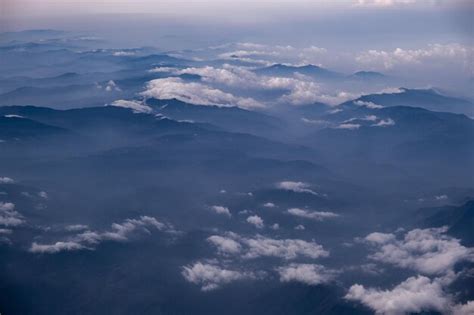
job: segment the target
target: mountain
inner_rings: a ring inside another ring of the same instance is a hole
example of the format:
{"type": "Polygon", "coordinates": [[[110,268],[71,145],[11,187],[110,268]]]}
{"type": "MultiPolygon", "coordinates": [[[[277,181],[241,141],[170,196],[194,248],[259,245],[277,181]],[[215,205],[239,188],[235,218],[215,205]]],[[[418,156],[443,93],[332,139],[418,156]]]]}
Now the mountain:
{"type": "Polygon", "coordinates": [[[471,247],[474,245],[474,200],[471,200],[460,206],[447,206],[432,208],[423,208],[418,211],[417,215],[421,224],[426,227],[438,227],[447,226],[448,229],[447,233],[461,240],[464,245],[471,247]]]}
{"type": "Polygon", "coordinates": [[[458,113],[462,113],[470,116],[474,116],[474,104],[470,101],[459,98],[444,95],[433,89],[411,89],[401,88],[399,93],[386,93],[365,95],[355,100],[344,103],[341,105],[347,105],[359,102],[369,102],[383,106],[402,106],[421,107],[433,111],[437,111],[458,113]]]}
{"type": "Polygon", "coordinates": [[[175,120],[199,122],[212,124],[226,130],[237,132],[250,133],[272,137],[278,136],[282,126],[282,121],[278,119],[263,113],[242,109],[238,107],[224,107],[204,105],[196,105],[183,102],[176,99],[163,100],[155,99],[147,99],[146,104],[152,107],[155,113],[161,114],[175,120]]]}

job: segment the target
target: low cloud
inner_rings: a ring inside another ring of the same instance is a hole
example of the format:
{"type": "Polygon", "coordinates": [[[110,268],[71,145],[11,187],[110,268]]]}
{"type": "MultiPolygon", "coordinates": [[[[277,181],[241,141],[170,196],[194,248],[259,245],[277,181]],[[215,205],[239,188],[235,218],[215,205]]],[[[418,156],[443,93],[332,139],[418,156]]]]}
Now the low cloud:
{"type": "Polygon", "coordinates": [[[279,273],[281,282],[299,282],[304,283],[310,285],[316,285],[325,283],[330,282],[334,277],[336,273],[332,270],[328,270],[323,266],[315,264],[290,264],[290,265],[282,267],[277,268],[277,272],[279,273]]]}
{"type": "Polygon", "coordinates": [[[313,211],[304,209],[296,208],[291,208],[286,211],[290,214],[296,216],[313,220],[318,221],[322,221],[326,219],[332,218],[339,217],[339,215],[335,213],[326,211],[313,211]]]}
{"type": "Polygon", "coordinates": [[[229,209],[227,207],[214,205],[215,206],[211,206],[211,210],[218,214],[225,215],[229,217],[231,217],[231,213],[229,209]]]}
{"type": "Polygon", "coordinates": [[[25,221],[23,217],[19,212],[15,211],[15,204],[14,204],[10,202],[0,202],[0,225],[3,226],[12,227],[21,225],[25,223],[25,221]]]}
{"type": "Polygon", "coordinates": [[[425,311],[435,311],[443,313],[447,313],[451,302],[449,296],[444,292],[442,282],[438,279],[432,280],[423,276],[411,277],[396,286],[391,290],[385,290],[370,288],[366,288],[362,285],[358,284],[352,285],[345,297],[346,299],[360,302],[373,310],[378,314],[395,315],[401,315],[411,313],[419,313],[425,311]]]}
{"type": "Polygon", "coordinates": [[[313,241],[308,241],[297,239],[273,239],[258,235],[252,238],[242,237],[234,233],[229,232],[222,236],[212,236],[207,240],[217,248],[218,252],[225,255],[237,255],[244,259],[253,259],[261,257],[277,257],[287,260],[291,260],[300,257],[312,258],[313,259],[329,256],[329,252],[325,250],[322,246],[313,241]]]}
{"type": "Polygon", "coordinates": [[[315,195],[319,195],[318,193],[310,189],[311,186],[307,183],[303,182],[285,181],[283,181],[276,184],[276,187],[282,190],[293,191],[293,192],[302,193],[307,193],[315,195]]]}
{"type": "Polygon", "coordinates": [[[49,244],[40,244],[36,242],[32,243],[29,251],[33,253],[52,254],[64,251],[71,251],[87,249],[92,250],[103,241],[112,241],[121,242],[128,241],[130,236],[135,232],[139,230],[149,232],[148,228],[154,228],[161,231],[165,230],[169,231],[173,231],[172,227],[160,222],[153,217],[146,216],[142,216],[137,219],[128,219],[120,223],[113,223],[110,230],[102,232],[87,230],[64,241],[60,241],[49,244]]]}
{"type": "Polygon", "coordinates": [[[254,216],[249,216],[246,220],[248,223],[254,225],[255,227],[260,229],[264,227],[264,223],[262,218],[257,215],[252,215],[254,216]]]}
{"type": "Polygon", "coordinates": [[[372,247],[374,251],[369,257],[373,260],[395,265],[399,267],[411,269],[427,275],[441,275],[452,271],[457,263],[464,261],[474,261],[474,250],[461,245],[459,240],[451,237],[445,234],[447,228],[433,228],[429,229],[415,229],[406,233],[402,239],[398,239],[395,234],[377,233],[370,234],[364,238],[372,247]]]}
{"type": "Polygon", "coordinates": [[[175,98],[184,102],[199,105],[213,105],[226,107],[235,106],[249,109],[250,108],[260,108],[265,106],[252,98],[238,97],[234,95],[201,83],[193,82],[186,82],[180,78],[170,77],[171,78],[156,79],[148,82],[146,90],[140,94],[146,98],[167,99],[171,99],[175,98]]]}
{"type": "Polygon", "coordinates": [[[132,109],[134,113],[150,113],[153,111],[151,107],[145,105],[141,102],[137,101],[123,100],[116,100],[110,105],[113,106],[132,109]]]}
{"type": "Polygon", "coordinates": [[[6,177],[0,177],[0,184],[9,184],[14,183],[14,180],[12,178],[6,177]]]}
{"type": "Polygon", "coordinates": [[[183,277],[189,282],[201,286],[201,290],[208,291],[216,289],[226,284],[236,281],[246,279],[252,279],[256,277],[253,273],[227,269],[223,267],[218,266],[216,262],[197,262],[192,265],[186,266],[183,267],[182,272],[183,277]]]}

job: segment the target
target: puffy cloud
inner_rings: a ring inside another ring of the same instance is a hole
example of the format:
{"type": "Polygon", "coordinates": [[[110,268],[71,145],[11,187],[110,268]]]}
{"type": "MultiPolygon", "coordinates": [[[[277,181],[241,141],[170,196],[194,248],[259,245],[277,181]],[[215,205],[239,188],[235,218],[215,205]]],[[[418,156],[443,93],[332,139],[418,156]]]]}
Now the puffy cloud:
{"type": "Polygon", "coordinates": [[[14,183],[14,180],[12,178],[6,177],[0,177],[0,184],[9,184],[14,183]]]}
{"type": "Polygon", "coordinates": [[[268,202],[263,205],[263,206],[267,208],[274,208],[275,206],[275,204],[271,202],[268,202]]]}
{"type": "Polygon", "coordinates": [[[298,230],[305,230],[305,226],[300,224],[301,225],[298,225],[293,229],[298,230]]]}
{"type": "Polygon", "coordinates": [[[251,98],[237,97],[231,94],[204,84],[193,82],[186,82],[180,78],[171,77],[169,78],[157,79],[147,82],[147,89],[140,94],[147,98],[168,99],[175,98],[184,102],[200,105],[232,106],[236,106],[244,108],[260,108],[264,105],[251,98]]]}
{"type": "Polygon", "coordinates": [[[229,209],[227,207],[214,205],[215,206],[211,206],[211,210],[218,214],[227,215],[225,216],[231,217],[231,213],[229,209]]]}
{"type": "Polygon", "coordinates": [[[324,220],[325,219],[338,217],[339,215],[335,213],[326,211],[312,211],[304,209],[296,208],[291,208],[287,210],[288,213],[293,215],[296,216],[313,220],[320,221],[324,220]]]}
{"type": "Polygon", "coordinates": [[[369,288],[365,288],[363,285],[357,284],[351,286],[345,298],[349,300],[359,301],[373,310],[378,314],[395,315],[401,315],[409,313],[418,313],[424,311],[437,311],[443,313],[447,312],[451,302],[449,296],[447,296],[443,290],[443,282],[439,279],[432,280],[423,276],[418,276],[409,278],[398,285],[391,290],[384,290],[369,288]]]}
{"type": "Polygon", "coordinates": [[[145,105],[141,102],[137,101],[123,100],[116,100],[110,105],[113,106],[132,109],[134,113],[150,113],[153,111],[151,107],[145,105]]]}
{"type": "Polygon", "coordinates": [[[375,252],[369,256],[371,259],[395,265],[404,268],[412,269],[427,275],[444,274],[451,271],[457,263],[464,261],[474,261],[474,250],[461,245],[459,240],[446,235],[445,236],[446,228],[433,228],[429,229],[415,229],[406,233],[403,239],[397,239],[394,234],[374,233],[370,234],[365,238],[373,247],[375,252]]]}
{"type": "Polygon", "coordinates": [[[474,301],[468,301],[467,303],[463,304],[455,305],[452,309],[452,314],[455,315],[470,315],[474,314],[474,301]]]}
{"type": "MultiPolygon", "coordinates": [[[[138,230],[149,232],[147,228],[152,227],[158,230],[165,230],[172,231],[172,228],[157,220],[153,217],[146,216],[142,216],[138,219],[128,219],[120,223],[113,223],[110,230],[102,232],[92,231],[86,231],[76,235],[65,241],[60,241],[50,244],[39,244],[35,242],[31,245],[29,251],[33,253],[41,253],[48,254],[57,253],[63,251],[70,251],[86,249],[93,249],[99,244],[104,241],[118,241],[120,242],[127,241],[132,233],[138,230]]],[[[77,224],[73,230],[79,230],[77,224]]]]}
{"type": "Polygon", "coordinates": [[[231,238],[217,235],[213,235],[207,239],[210,243],[217,247],[218,251],[222,254],[238,254],[242,249],[242,247],[239,242],[231,238]]]}
{"type": "Polygon", "coordinates": [[[313,241],[308,241],[296,239],[275,239],[269,238],[259,235],[253,238],[242,237],[234,233],[226,233],[226,235],[217,237],[212,236],[207,240],[217,247],[219,253],[227,255],[238,255],[244,259],[253,259],[261,257],[278,257],[287,260],[291,260],[301,256],[314,259],[329,256],[329,252],[325,250],[322,246],[313,241]]]}
{"type": "Polygon", "coordinates": [[[335,105],[353,98],[357,95],[345,92],[340,92],[329,94],[322,89],[322,87],[310,78],[300,74],[296,74],[291,77],[268,76],[264,75],[260,76],[246,68],[224,64],[222,68],[217,68],[210,66],[197,68],[195,67],[176,70],[173,73],[177,75],[186,74],[193,74],[201,76],[202,80],[207,83],[227,86],[240,89],[265,90],[271,90],[288,91],[275,102],[284,103],[289,103],[293,105],[311,104],[317,102],[323,102],[331,105],[335,105]]]}
{"type": "Polygon", "coordinates": [[[183,277],[188,281],[195,284],[200,285],[203,291],[208,291],[216,289],[226,284],[239,280],[256,278],[252,272],[244,272],[235,270],[231,270],[221,267],[214,263],[207,263],[197,262],[192,265],[184,266],[182,272],[183,277]]]}
{"type": "Polygon", "coordinates": [[[271,229],[276,230],[278,230],[280,227],[278,223],[274,223],[271,227],[271,229]]]}
{"type": "Polygon", "coordinates": [[[318,193],[314,191],[309,188],[311,186],[307,183],[303,182],[285,181],[283,181],[276,184],[276,187],[283,190],[291,191],[299,193],[307,193],[315,195],[319,195],[318,193]]]}
{"type": "Polygon", "coordinates": [[[16,226],[21,225],[25,222],[22,215],[18,212],[14,210],[16,206],[12,203],[8,202],[0,202],[0,225],[7,226],[16,226]]]}
{"type": "Polygon", "coordinates": [[[246,220],[248,223],[254,225],[255,227],[260,229],[264,227],[264,223],[262,218],[257,215],[252,215],[254,216],[249,216],[246,220]]]}
{"type": "Polygon", "coordinates": [[[437,201],[446,200],[448,199],[448,196],[446,195],[439,195],[435,196],[435,198],[437,201]]]}
{"type": "Polygon", "coordinates": [[[113,80],[109,80],[106,85],[105,88],[105,89],[107,92],[116,91],[121,91],[121,90],[118,86],[113,80]]]}
{"type": "Polygon", "coordinates": [[[315,264],[295,264],[293,263],[287,266],[277,268],[277,272],[279,273],[281,282],[294,282],[292,281],[301,282],[310,285],[316,285],[329,282],[334,278],[335,272],[327,269],[323,266],[315,264]]]}

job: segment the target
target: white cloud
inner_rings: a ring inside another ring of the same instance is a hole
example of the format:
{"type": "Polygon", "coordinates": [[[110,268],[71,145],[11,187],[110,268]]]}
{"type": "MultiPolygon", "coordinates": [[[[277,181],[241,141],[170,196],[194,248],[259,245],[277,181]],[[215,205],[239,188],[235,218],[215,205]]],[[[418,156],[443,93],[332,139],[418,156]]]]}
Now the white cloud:
{"type": "Polygon", "coordinates": [[[368,107],[366,108],[373,109],[379,109],[384,107],[384,106],[376,104],[372,102],[369,102],[359,100],[354,102],[354,104],[361,106],[368,107]]]}
{"type": "Polygon", "coordinates": [[[113,80],[109,80],[106,85],[105,89],[107,92],[116,91],[121,91],[121,90],[118,86],[113,80]]]}
{"type": "Polygon", "coordinates": [[[263,206],[269,208],[274,208],[275,206],[275,204],[271,202],[268,202],[263,205],[263,206]]]}
{"type": "Polygon", "coordinates": [[[172,77],[169,78],[157,79],[147,82],[147,89],[140,94],[148,98],[167,99],[171,99],[175,98],[184,102],[200,105],[212,105],[228,107],[231,106],[236,106],[244,108],[262,108],[264,105],[251,98],[238,97],[223,91],[200,83],[192,82],[186,82],[180,78],[172,77]]]}
{"type": "Polygon", "coordinates": [[[338,217],[339,215],[335,213],[326,211],[312,211],[304,209],[296,208],[291,208],[287,210],[288,213],[293,215],[296,216],[313,220],[320,221],[324,220],[325,219],[338,217]]]}
{"type": "Polygon", "coordinates": [[[384,127],[391,126],[395,125],[395,121],[393,119],[389,118],[385,119],[382,119],[378,122],[374,124],[370,125],[372,126],[377,127],[384,127]]]}
{"type": "Polygon", "coordinates": [[[271,229],[276,230],[278,230],[280,227],[278,223],[274,223],[271,227],[271,229]]]}
{"type": "Polygon", "coordinates": [[[442,61],[457,62],[463,67],[469,67],[469,59],[473,52],[473,48],[464,46],[460,44],[455,43],[451,44],[436,44],[430,45],[424,49],[407,49],[397,48],[393,51],[375,50],[369,50],[360,54],[356,57],[356,61],[373,69],[391,69],[397,66],[402,66],[419,65],[423,63],[429,64],[430,63],[436,63],[442,61]]]}
{"type": "Polygon", "coordinates": [[[264,227],[264,223],[262,218],[257,215],[252,215],[254,216],[249,216],[246,220],[248,223],[254,225],[255,227],[260,229],[264,227]]]}
{"type": "Polygon", "coordinates": [[[322,246],[313,241],[308,241],[296,239],[275,239],[269,238],[259,235],[253,238],[242,237],[234,233],[226,233],[225,236],[219,236],[217,239],[212,236],[208,238],[209,242],[217,248],[219,253],[227,255],[237,255],[244,259],[253,259],[261,257],[278,257],[287,260],[295,259],[301,256],[314,259],[329,256],[329,252],[325,250],[322,246]],[[240,245],[238,247],[236,243],[240,245]]]}
{"type": "Polygon", "coordinates": [[[447,200],[448,198],[448,196],[446,195],[438,195],[434,197],[436,198],[435,199],[438,201],[443,200],[447,200]]]}
{"type": "Polygon", "coordinates": [[[359,124],[347,123],[343,123],[339,125],[335,128],[338,129],[344,129],[353,130],[358,129],[362,126],[359,124]]]}
{"type": "Polygon", "coordinates": [[[305,230],[305,226],[300,224],[301,225],[298,225],[293,229],[298,230],[305,230]]]}
{"type": "Polygon", "coordinates": [[[151,107],[145,105],[141,102],[137,101],[123,100],[116,100],[110,105],[113,106],[132,109],[134,113],[150,113],[153,111],[151,107]]]}
{"type": "Polygon", "coordinates": [[[122,56],[132,56],[136,54],[135,52],[131,51],[116,51],[115,53],[114,51],[112,55],[115,56],[121,57],[122,56]]]}
{"type": "MultiPolygon", "coordinates": [[[[110,230],[102,232],[92,231],[88,230],[72,237],[65,241],[60,241],[50,244],[39,244],[35,241],[28,250],[33,253],[41,253],[48,254],[57,253],[63,251],[69,251],[87,249],[93,249],[99,244],[104,241],[116,241],[120,242],[127,241],[132,234],[139,229],[148,232],[150,231],[146,228],[152,227],[158,230],[165,230],[172,231],[172,228],[160,222],[153,217],[146,216],[142,216],[138,219],[127,219],[121,223],[113,223],[110,230]]],[[[75,225],[77,231],[79,226],[75,225]]]]}
{"type": "Polygon", "coordinates": [[[301,282],[310,285],[316,285],[329,282],[334,278],[335,272],[327,269],[323,266],[315,264],[295,264],[293,263],[287,266],[277,268],[278,274],[279,272],[281,282],[301,282]]]}
{"type": "Polygon", "coordinates": [[[25,222],[22,215],[18,212],[13,209],[15,209],[15,205],[13,203],[9,202],[0,202],[0,225],[7,226],[17,226],[21,225],[25,222]]]}
{"type": "Polygon", "coordinates": [[[212,244],[217,247],[219,253],[227,255],[228,254],[238,254],[242,249],[242,247],[239,242],[231,238],[217,235],[212,235],[214,236],[210,236],[207,240],[212,244]]]}
{"type": "Polygon", "coordinates": [[[474,250],[461,245],[459,240],[446,235],[445,236],[446,228],[433,228],[429,229],[415,229],[406,233],[403,239],[397,239],[394,234],[374,233],[370,234],[365,238],[374,248],[375,252],[369,256],[371,259],[395,265],[404,268],[412,269],[421,273],[429,275],[444,274],[453,270],[454,266],[458,263],[464,261],[474,261],[474,250]]]}
{"type": "Polygon", "coordinates": [[[215,206],[211,206],[211,210],[218,214],[227,215],[225,216],[231,217],[231,213],[229,209],[227,207],[214,205],[215,206]]]}
{"type": "Polygon", "coordinates": [[[458,305],[455,305],[452,310],[452,314],[455,315],[470,315],[474,314],[474,301],[468,301],[467,303],[458,305]]]}
{"type": "Polygon", "coordinates": [[[0,184],[9,184],[14,183],[14,180],[12,178],[6,177],[0,177],[0,184]]]}
{"type": "Polygon", "coordinates": [[[248,279],[252,279],[255,277],[253,273],[226,269],[214,263],[207,263],[197,262],[192,265],[184,266],[182,272],[183,277],[188,281],[195,284],[200,285],[203,291],[208,291],[216,289],[226,284],[239,280],[248,279]]]}
{"type": "Polygon", "coordinates": [[[307,183],[303,182],[285,181],[283,181],[276,184],[276,187],[283,190],[291,191],[299,193],[307,193],[315,195],[319,195],[318,193],[310,189],[311,186],[307,183]]]}
{"type": "Polygon", "coordinates": [[[418,276],[409,278],[395,287],[391,290],[383,290],[370,288],[366,288],[362,285],[356,284],[351,286],[345,298],[350,300],[359,301],[373,310],[378,314],[395,315],[401,315],[409,313],[418,313],[424,311],[437,311],[442,313],[446,313],[451,302],[449,296],[447,296],[443,290],[443,283],[438,279],[432,280],[423,276],[418,276]]]}

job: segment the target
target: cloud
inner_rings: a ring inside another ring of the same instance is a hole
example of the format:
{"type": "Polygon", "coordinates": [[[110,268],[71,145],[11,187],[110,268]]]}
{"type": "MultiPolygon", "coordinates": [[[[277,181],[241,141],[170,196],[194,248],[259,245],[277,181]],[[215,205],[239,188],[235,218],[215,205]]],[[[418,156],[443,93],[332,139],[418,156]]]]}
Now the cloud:
{"type": "Polygon", "coordinates": [[[216,206],[211,206],[211,211],[212,209],[215,213],[225,215],[229,217],[231,217],[231,213],[229,209],[226,207],[222,206],[218,206],[214,205],[216,206]]]}
{"type": "Polygon", "coordinates": [[[307,183],[301,182],[287,181],[283,181],[276,184],[276,187],[282,190],[293,191],[293,192],[302,193],[307,193],[315,195],[319,195],[318,193],[308,188],[311,186],[307,183]]]}
{"type": "Polygon", "coordinates": [[[79,242],[71,241],[62,242],[64,241],[59,241],[52,244],[39,244],[35,242],[33,243],[32,244],[30,248],[30,252],[37,253],[45,253],[52,254],[61,252],[66,251],[74,251],[83,249],[87,248],[79,242]]]}
{"type": "Polygon", "coordinates": [[[352,285],[345,297],[347,300],[359,301],[373,310],[378,314],[395,315],[401,315],[411,313],[418,313],[424,311],[434,311],[446,313],[451,302],[449,297],[444,293],[442,282],[438,279],[432,280],[423,276],[418,276],[409,278],[398,285],[391,290],[383,290],[370,288],[366,288],[362,285],[358,284],[352,285]]]}
{"type": "Polygon", "coordinates": [[[118,86],[113,80],[109,80],[106,85],[105,88],[105,89],[107,92],[116,91],[121,91],[121,90],[118,86]]]}
{"type": "Polygon", "coordinates": [[[147,228],[152,227],[158,230],[164,230],[173,231],[171,227],[160,222],[153,217],[146,216],[142,216],[137,219],[127,219],[121,223],[113,223],[110,230],[102,232],[88,230],[76,235],[65,241],[60,241],[50,244],[39,244],[36,242],[32,243],[29,251],[33,253],[51,254],[63,251],[71,251],[87,249],[92,250],[100,243],[106,241],[111,241],[122,242],[127,241],[134,231],[141,230],[146,232],[150,232],[147,228]]]}
{"type": "Polygon", "coordinates": [[[279,273],[281,282],[301,282],[310,285],[316,285],[329,282],[334,278],[335,272],[327,269],[323,266],[315,264],[295,264],[293,263],[287,266],[277,268],[277,272],[279,273]]]}
{"type": "Polygon", "coordinates": [[[474,261],[474,250],[461,245],[459,240],[446,235],[445,236],[446,228],[433,228],[429,229],[415,229],[410,231],[401,239],[397,239],[394,234],[374,233],[368,235],[365,239],[372,246],[375,251],[368,257],[374,260],[383,262],[395,265],[399,267],[411,269],[427,275],[435,275],[444,274],[453,270],[454,266],[458,263],[464,261],[474,261]]]}
{"type": "Polygon", "coordinates": [[[418,1],[416,0],[356,0],[355,3],[358,6],[371,6],[384,7],[388,7],[398,5],[403,5],[414,4],[418,1]]]}
{"type": "Polygon", "coordinates": [[[14,180],[12,178],[6,177],[0,177],[0,184],[9,184],[14,183],[14,180]]]}
{"type": "Polygon", "coordinates": [[[252,215],[254,216],[249,216],[246,220],[248,223],[254,225],[255,227],[260,229],[264,227],[264,223],[262,218],[257,215],[252,215]]]}
{"type": "Polygon", "coordinates": [[[422,49],[407,49],[397,48],[393,51],[375,50],[369,50],[362,53],[356,57],[356,61],[361,64],[372,69],[391,69],[397,66],[408,66],[419,65],[425,63],[426,66],[430,66],[434,63],[442,64],[446,64],[446,62],[453,62],[458,64],[464,68],[469,68],[469,61],[474,49],[474,48],[461,45],[461,44],[454,43],[452,44],[434,44],[422,49]]]}
{"type": "Polygon", "coordinates": [[[339,215],[335,213],[331,212],[323,211],[312,211],[304,209],[296,208],[291,208],[287,210],[288,213],[293,215],[296,216],[313,220],[317,221],[321,221],[325,219],[338,217],[339,215]]]}
{"type": "Polygon", "coordinates": [[[395,121],[393,119],[389,118],[385,119],[382,119],[378,122],[374,124],[370,125],[372,126],[377,127],[384,127],[391,126],[395,125],[395,121]]]}
{"type": "Polygon", "coordinates": [[[240,243],[233,239],[228,237],[224,237],[217,235],[213,235],[206,240],[218,248],[219,253],[227,255],[228,254],[238,254],[242,249],[242,245],[241,247],[240,243]]]}
{"type": "Polygon", "coordinates": [[[157,79],[147,82],[147,89],[140,94],[146,98],[171,99],[175,98],[184,102],[199,105],[213,105],[226,107],[235,106],[246,108],[260,108],[265,106],[252,98],[238,97],[218,89],[200,83],[192,82],[186,82],[180,78],[172,77],[169,78],[157,79]]]}
{"type": "Polygon", "coordinates": [[[307,241],[296,239],[273,239],[258,235],[252,238],[242,237],[234,233],[229,232],[222,236],[215,237],[211,236],[208,240],[211,244],[215,246],[220,254],[229,255],[236,255],[243,259],[253,259],[261,257],[277,257],[287,260],[291,260],[300,257],[312,258],[313,259],[329,256],[329,252],[325,250],[322,246],[313,241],[307,241]]]}
{"type": "Polygon", "coordinates": [[[13,203],[9,202],[0,202],[0,225],[5,226],[17,226],[21,225],[25,222],[22,215],[18,212],[13,209],[15,209],[15,205],[13,203]]]}
{"type": "Polygon", "coordinates": [[[246,279],[251,279],[255,278],[254,274],[250,272],[245,272],[234,270],[230,270],[219,266],[215,263],[209,263],[197,262],[192,265],[182,267],[182,274],[185,279],[190,282],[201,286],[201,290],[208,291],[216,289],[226,284],[236,281],[246,279]]]}
{"type": "Polygon", "coordinates": [[[293,229],[298,230],[305,230],[305,226],[300,224],[301,225],[298,225],[293,229]]]}
{"type": "Polygon", "coordinates": [[[116,100],[110,105],[113,106],[132,109],[134,113],[150,113],[153,111],[152,108],[138,101],[122,100],[116,100]]]}
{"type": "Polygon", "coordinates": [[[342,129],[353,130],[358,129],[362,126],[360,124],[346,123],[342,123],[337,126],[336,129],[342,129]]]}
{"type": "Polygon", "coordinates": [[[74,224],[76,225],[67,225],[65,228],[66,231],[70,231],[72,232],[86,230],[90,228],[86,225],[78,224],[74,224]]]}
{"type": "Polygon", "coordinates": [[[136,54],[135,52],[131,51],[116,51],[115,53],[114,51],[112,55],[115,56],[119,57],[126,56],[132,56],[136,54]]]}
{"type": "Polygon", "coordinates": [[[225,64],[220,68],[209,66],[199,68],[195,67],[187,68],[173,71],[173,74],[177,75],[186,74],[192,74],[199,75],[203,81],[209,84],[215,84],[240,89],[244,88],[254,90],[268,90],[287,91],[273,102],[296,105],[311,104],[317,102],[323,102],[331,105],[335,105],[356,97],[356,95],[345,92],[340,92],[329,94],[323,90],[321,86],[309,77],[299,74],[297,74],[292,77],[286,77],[259,75],[247,68],[229,65],[225,64]]]}
{"type": "Polygon", "coordinates": [[[263,205],[263,206],[267,208],[274,208],[275,206],[275,204],[271,202],[268,202],[263,205]]]}
{"type": "Polygon", "coordinates": [[[384,106],[376,104],[372,102],[369,102],[359,100],[354,102],[355,105],[366,107],[370,109],[379,109],[384,108],[384,106]]]}

